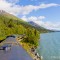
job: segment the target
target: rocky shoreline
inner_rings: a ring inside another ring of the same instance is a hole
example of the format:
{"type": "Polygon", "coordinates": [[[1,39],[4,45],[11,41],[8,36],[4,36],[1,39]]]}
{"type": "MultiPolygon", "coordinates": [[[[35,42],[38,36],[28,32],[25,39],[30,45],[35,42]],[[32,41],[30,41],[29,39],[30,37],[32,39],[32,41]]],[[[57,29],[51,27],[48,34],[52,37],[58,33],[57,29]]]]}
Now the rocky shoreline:
{"type": "Polygon", "coordinates": [[[32,47],[31,49],[31,53],[34,55],[33,60],[41,60],[41,58],[39,54],[38,52],[37,54],[36,47],[32,47]]]}
{"type": "Polygon", "coordinates": [[[18,38],[17,39],[25,50],[26,50],[33,59],[34,60],[42,60],[38,52],[36,51],[37,47],[33,45],[27,43],[21,42],[23,39],[21,41],[20,37],[18,38]]]}
{"type": "Polygon", "coordinates": [[[27,43],[24,43],[20,42],[20,43],[22,46],[28,53],[33,59],[34,60],[42,60],[42,58],[36,50],[37,48],[36,47],[31,45],[27,43]]]}

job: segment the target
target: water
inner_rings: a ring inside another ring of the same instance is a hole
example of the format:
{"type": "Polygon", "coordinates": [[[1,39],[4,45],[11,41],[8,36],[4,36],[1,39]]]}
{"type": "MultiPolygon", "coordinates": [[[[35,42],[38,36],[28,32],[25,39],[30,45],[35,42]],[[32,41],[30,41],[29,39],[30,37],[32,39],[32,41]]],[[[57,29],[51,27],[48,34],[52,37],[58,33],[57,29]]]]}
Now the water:
{"type": "Polygon", "coordinates": [[[39,46],[37,50],[41,57],[42,55],[43,59],[41,60],[60,60],[60,32],[54,32],[52,33],[48,33],[42,34],[40,35],[40,39],[39,46]]]}

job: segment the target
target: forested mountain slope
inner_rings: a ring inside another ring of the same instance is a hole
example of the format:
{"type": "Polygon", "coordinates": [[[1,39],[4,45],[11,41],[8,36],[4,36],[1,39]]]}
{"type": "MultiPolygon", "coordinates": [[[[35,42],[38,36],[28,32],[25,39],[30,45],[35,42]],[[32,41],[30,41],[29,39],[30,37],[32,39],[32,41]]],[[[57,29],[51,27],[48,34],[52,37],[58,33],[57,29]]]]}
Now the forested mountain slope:
{"type": "Polygon", "coordinates": [[[23,40],[26,42],[30,42],[29,43],[37,45],[37,43],[36,43],[39,37],[39,31],[34,28],[33,26],[22,20],[10,14],[5,12],[6,11],[0,11],[0,40],[2,40],[6,38],[7,36],[15,34],[25,34],[26,36],[27,37],[23,40]]]}

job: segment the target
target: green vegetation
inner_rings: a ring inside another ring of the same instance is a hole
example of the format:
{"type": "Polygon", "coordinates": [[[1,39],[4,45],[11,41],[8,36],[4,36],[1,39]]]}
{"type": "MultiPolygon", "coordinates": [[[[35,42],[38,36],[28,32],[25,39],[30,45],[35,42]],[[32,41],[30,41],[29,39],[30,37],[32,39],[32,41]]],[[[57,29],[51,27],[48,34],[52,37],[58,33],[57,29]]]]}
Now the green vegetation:
{"type": "Polygon", "coordinates": [[[34,59],[35,55],[31,52],[31,48],[35,46],[34,45],[24,42],[22,43],[21,41],[20,43],[25,50],[27,51],[30,56],[34,59]]]}
{"type": "Polygon", "coordinates": [[[39,27],[39,28],[33,26],[29,24],[29,23],[22,20],[8,13],[4,12],[5,13],[1,13],[0,16],[0,41],[4,41],[2,40],[6,39],[7,36],[15,34],[25,34],[26,35],[26,39],[25,37],[22,42],[24,42],[32,44],[36,46],[38,45],[38,43],[39,37],[41,32],[48,32],[49,30],[44,29],[39,27]]]}
{"type": "Polygon", "coordinates": [[[1,14],[0,17],[0,41],[6,39],[7,36],[15,34],[25,34],[26,36],[26,38],[24,38],[23,42],[25,42],[33,44],[37,46],[38,44],[39,35],[39,31],[37,30],[29,24],[26,22],[20,19],[19,19],[12,15],[6,14],[1,14]],[[14,17],[15,17],[15,18],[14,19],[14,17]]]}
{"type": "Polygon", "coordinates": [[[33,44],[37,46],[38,45],[38,41],[40,36],[39,31],[35,30],[37,29],[31,28],[27,28],[26,32],[26,36],[28,36],[22,41],[27,42],[31,42],[29,43],[33,44]]]}

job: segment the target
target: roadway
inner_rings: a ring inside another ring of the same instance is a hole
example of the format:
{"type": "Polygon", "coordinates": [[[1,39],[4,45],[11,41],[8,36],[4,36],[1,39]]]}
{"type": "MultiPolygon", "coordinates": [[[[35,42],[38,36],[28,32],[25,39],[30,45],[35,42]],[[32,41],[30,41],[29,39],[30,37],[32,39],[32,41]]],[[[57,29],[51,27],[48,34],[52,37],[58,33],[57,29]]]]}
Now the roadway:
{"type": "Polygon", "coordinates": [[[0,50],[0,60],[33,60],[30,56],[24,49],[18,42],[16,39],[17,38],[9,37],[3,42],[2,41],[2,45],[6,44],[10,44],[11,45],[11,49],[6,51],[4,50],[0,50]],[[15,44],[14,45],[14,43],[15,43],[15,44]]]}

